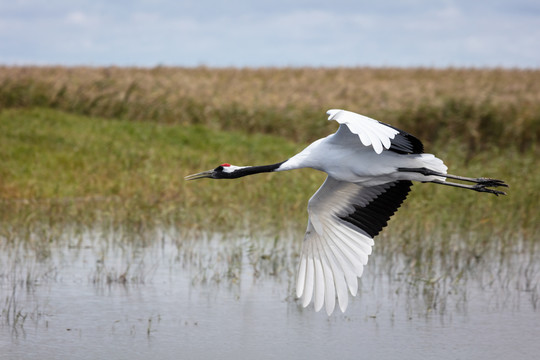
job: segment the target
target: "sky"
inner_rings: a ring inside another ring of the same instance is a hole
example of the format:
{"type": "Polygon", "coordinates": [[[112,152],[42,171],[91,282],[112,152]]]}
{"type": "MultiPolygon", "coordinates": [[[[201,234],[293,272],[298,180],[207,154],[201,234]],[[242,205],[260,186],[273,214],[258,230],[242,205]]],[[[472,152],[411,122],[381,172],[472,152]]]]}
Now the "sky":
{"type": "Polygon", "coordinates": [[[540,68],[540,0],[534,0],[378,0],[270,0],[232,0],[226,1],[212,0],[0,0],[0,65],[42,65],[139,66],[143,67],[166,66],[253,67],[306,66],[320,67],[347,66],[501,67],[540,68]]]}

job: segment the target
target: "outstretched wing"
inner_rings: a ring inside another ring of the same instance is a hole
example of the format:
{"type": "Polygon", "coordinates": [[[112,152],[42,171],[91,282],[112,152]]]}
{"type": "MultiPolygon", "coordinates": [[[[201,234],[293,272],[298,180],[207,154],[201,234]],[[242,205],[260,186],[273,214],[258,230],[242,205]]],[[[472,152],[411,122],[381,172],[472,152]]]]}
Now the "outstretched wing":
{"type": "Polygon", "coordinates": [[[380,154],[384,149],[404,154],[418,154],[423,152],[423,144],[415,137],[405,132],[371,118],[352,112],[344,110],[335,109],[327,111],[330,120],[334,120],[342,125],[336,134],[338,137],[347,131],[342,127],[345,126],[352,133],[357,135],[364,146],[372,146],[376,153],[380,154]]]}
{"type": "Polygon", "coordinates": [[[348,289],[354,297],[358,289],[357,278],[361,276],[372,250],[374,236],[378,234],[406,197],[412,185],[411,181],[399,181],[368,187],[353,183],[339,181],[329,176],[324,183],[308,202],[309,218],[301,255],[296,288],[297,296],[301,298],[304,308],[313,300],[317,312],[326,304],[326,312],[330,315],[334,310],[336,296],[343,313],[348,305],[348,289]]]}

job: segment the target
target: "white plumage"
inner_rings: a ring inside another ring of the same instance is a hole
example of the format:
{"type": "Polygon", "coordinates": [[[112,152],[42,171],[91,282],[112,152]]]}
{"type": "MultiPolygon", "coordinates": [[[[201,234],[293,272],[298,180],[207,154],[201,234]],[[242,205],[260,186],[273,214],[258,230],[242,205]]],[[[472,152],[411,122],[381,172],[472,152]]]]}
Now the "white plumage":
{"type": "Polygon", "coordinates": [[[296,292],[304,307],[313,301],[316,312],[324,306],[329,316],[333,312],[337,297],[340,310],[344,312],[348,305],[348,292],[355,296],[358,290],[358,279],[362,274],[374,244],[373,238],[379,233],[407,196],[413,181],[430,182],[500,195],[505,193],[488,187],[508,186],[500,180],[481,178],[469,178],[446,174],[447,168],[442,161],[431,154],[423,154],[423,144],[413,136],[376,120],[346,110],[328,110],[329,120],[336,120],[340,125],[337,132],[314,142],[299,153],[285,161],[273,165],[239,167],[228,164],[223,164],[214,169],[186,177],[189,180],[207,177],[217,179],[230,179],[258,173],[291,170],[301,168],[311,168],[326,172],[329,176],[308,202],[308,223],[299,263],[296,292]],[[447,182],[447,178],[476,183],[472,185],[447,182]]]}
{"type": "Polygon", "coordinates": [[[391,145],[391,141],[399,131],[388,126],[384,125],[377,121],[368,117],[348,111],[334,109],[327,112],[329,116],[328,120],[334,120],[341,124],[346,125],[349,131],[358,136],[362,144],[366,146],[372,146],[376,153],[380,155],[383,149],[389,149],[391,145]]]}

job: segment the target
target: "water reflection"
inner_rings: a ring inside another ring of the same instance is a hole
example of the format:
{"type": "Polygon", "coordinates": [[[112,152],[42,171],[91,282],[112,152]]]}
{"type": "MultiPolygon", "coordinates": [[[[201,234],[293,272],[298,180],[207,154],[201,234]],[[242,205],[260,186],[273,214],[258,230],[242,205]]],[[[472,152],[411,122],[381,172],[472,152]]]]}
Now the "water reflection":
{"type": "Polygon", "coordinates": [[[350,301],[348,312],[327,317],[324,312],[315,313],[312,307],[303,309],[293,297],[297,256],[300,244],[285,237],[268,239],[260,237],[183,234],[167,229],[136,237],[126,234],[92,231],[70,234],[49,243],[4,239],[0,265],[0,283],[2,314],[0,321],[0,347],[7,358],[149,358],[172,359],[283,358],[374,357],[378,359],[424,357],[445,359],[498,357],[531,358],[540,351],[537,336],[540,332],[539,295],[540,285],[540,251],[533,246],[525,250],[518,239],[515,248],[501,252],[496,243],[485,249],[482,257],[445,259],[432,259],[430,264],[418,264],[419,260],[396,252],[375,251],[360,282],[359,295],[350,301]]]}

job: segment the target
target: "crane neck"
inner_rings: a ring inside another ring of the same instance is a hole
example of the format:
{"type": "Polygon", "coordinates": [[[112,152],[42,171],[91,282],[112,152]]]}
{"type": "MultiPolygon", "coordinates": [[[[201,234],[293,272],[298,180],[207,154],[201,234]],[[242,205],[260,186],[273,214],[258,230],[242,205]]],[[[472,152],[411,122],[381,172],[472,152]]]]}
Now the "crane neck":
{"type": "Polygon", "coordinates": [[[247,166],[237,170],[229,175],[230,178],[237,178],[255,174],[262,173],[278,171],[279,171],[280,166],[286,161],[284,161],[277,163],[268,165],[254,166],[247,166]]]}

